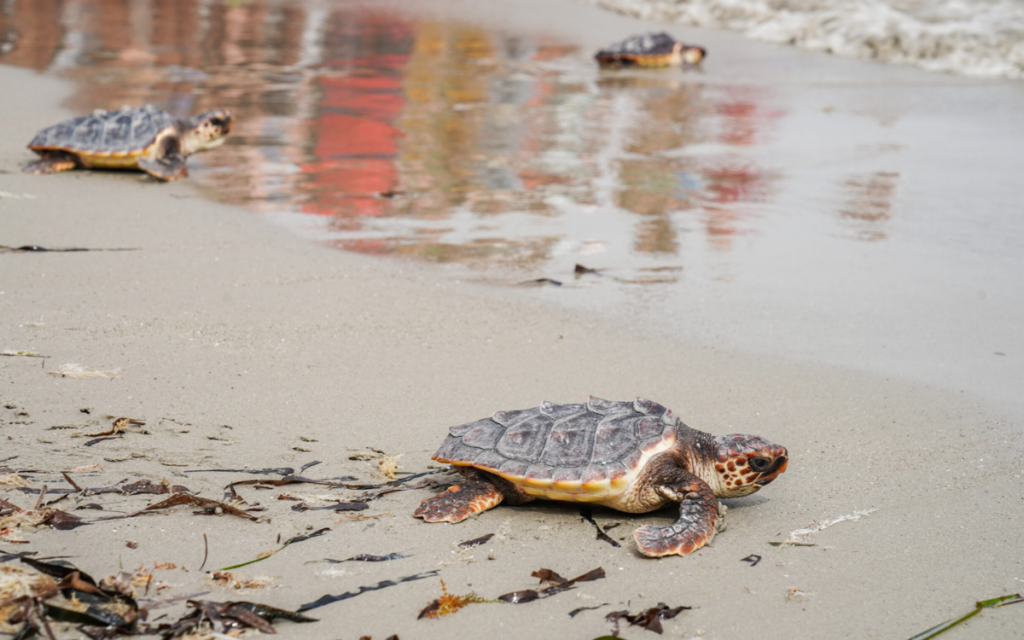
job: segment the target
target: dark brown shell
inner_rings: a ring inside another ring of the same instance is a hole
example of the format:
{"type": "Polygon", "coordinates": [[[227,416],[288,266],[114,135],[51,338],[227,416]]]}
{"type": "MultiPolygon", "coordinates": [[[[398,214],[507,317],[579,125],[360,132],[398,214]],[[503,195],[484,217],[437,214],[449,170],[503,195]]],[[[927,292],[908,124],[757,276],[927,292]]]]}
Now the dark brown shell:
{"type": "Polygon", "coordinates": [[[643,56],[657,56],[672,54],[678,41],[668,34],[661,31],[661,33],[648,33],[632,36],[622,41],[611,45],[599,51],[595,57],[599,59],[628,58],[643,56]]]}
{"type": "Polygon", "coordinates": [[[96,110],[93,114],[69,119],[39,132],[28,145],[29,149],[38,150],[56,149],[85,154],[131,153],[141,151],[154,143],[158,134],[176,125],[175,119],[169,114],[151,105],[140,108],[125,107],[117,111],[96,110]]]}
{"type": "Polygon", "coordinates": [[[559,482],[594,482],[609,478],[616,478],[636,470],[645,453],[665,441],[674,438],[678,419],[661,404],[639,398],[634,402],[613,402],[591,397],[587,403],[557,405],[545,402],[536,408],[499,412],[489,418],[449,428],[450,434],[435,455],[434,460],[475,467],[497,473],[507,478],[526,478],[559,482]]]}

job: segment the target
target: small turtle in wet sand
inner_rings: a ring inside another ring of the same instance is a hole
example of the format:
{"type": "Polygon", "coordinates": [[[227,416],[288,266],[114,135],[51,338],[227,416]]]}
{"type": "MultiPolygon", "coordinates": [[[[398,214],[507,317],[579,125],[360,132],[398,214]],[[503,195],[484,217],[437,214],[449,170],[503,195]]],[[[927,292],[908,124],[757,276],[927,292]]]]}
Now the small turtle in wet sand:
{"type": "Polygon", "coordinates": [[[187,175],[186,157],[194,153],[214,148],[223,143],[233,124],[233,117],[227,109],[211,110],[189,119],[177,119],[150,104],[140,108],[124,107],[118,111],[97,110],[91,115],[70,119],[40,131],[27,147],[42,156],[25,167],[25,173],[50,173],[80,168],[133,169],[145,171],[161,180],[170,181],[187,175]]]}
{"type": "Polygon", "coordinates": [[[633,36],[599,51],[595,54],[595,58],[602,67],[615,67],[634,66],[645,67],[696,66],[706,57],[705,48],[685,44],[676,40],[666,33],[646,33],[633,36]]]}
{"type": "Polygon", "coordinates": [[[788,460],[787,449],[756,436],[734,434],[715,437],[688,427],[670,411],[655,402],[639,398],[634,402],[614,402],[591,397],[587,403],[558,405],[545,402],[538,408],[499,412],[489,418],[449,428],[449,435],[432,459],[453,464],[466,479],[436,496],[423,500],[413,515],[429,522],[457,522],[505,502],[515,506],[539,499],[592,503],[631,513],[651,512],[673,502],[680,503],[680,515],[676,523],[667,527],[643,526],[633,532],[640,552],[647,556],[688,555],[712,540],[720,514],[718,498],[735,498],[750,495],[786,471],[788,460]]]}

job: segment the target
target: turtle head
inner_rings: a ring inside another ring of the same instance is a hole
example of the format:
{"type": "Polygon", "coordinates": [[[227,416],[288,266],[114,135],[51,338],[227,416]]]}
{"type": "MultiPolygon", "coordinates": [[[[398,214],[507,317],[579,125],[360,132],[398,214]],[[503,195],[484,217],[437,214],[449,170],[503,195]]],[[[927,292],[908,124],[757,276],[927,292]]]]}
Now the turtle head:
{"type": "Polygon", "coordinates": [[[200,114],[188,121],[188,126],[182,136],[182,153],[187,156],[199,151],[209,150],[222,144],[230,132],[234,120],[230,111],[226,109],[215,109],[200,114]]]}
{"type": "Polygon", "coordinates": [[[697,46],[687,46],[682,52],[682,58],[685,63],[690,66],[697,66],[706,56],[706,51],[704,48],[697,46]]]}
{"type": "Polygon", "coordinates": [[[717,496],[725,498],[742,497],[753,493],[772,481],[787,469],[788,461],[788,453],[786,448],[772,443],[760,437],[740,434],[732,434],[715,437],[714,479],[715,483],[711,485],[717,496]]]}

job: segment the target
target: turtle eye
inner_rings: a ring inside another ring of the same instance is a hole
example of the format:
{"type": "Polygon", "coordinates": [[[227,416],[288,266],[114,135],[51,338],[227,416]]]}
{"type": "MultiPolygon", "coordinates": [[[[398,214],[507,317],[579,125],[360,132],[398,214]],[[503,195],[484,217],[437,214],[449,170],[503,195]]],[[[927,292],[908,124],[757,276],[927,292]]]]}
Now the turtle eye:
{"type": "Polygon", "coordinates": [[[771,464],[771,461],[766,458],[758,457],[749,459],[749,463],[750,467],[755,471],[760,472],[767,471],[771,464]]]}

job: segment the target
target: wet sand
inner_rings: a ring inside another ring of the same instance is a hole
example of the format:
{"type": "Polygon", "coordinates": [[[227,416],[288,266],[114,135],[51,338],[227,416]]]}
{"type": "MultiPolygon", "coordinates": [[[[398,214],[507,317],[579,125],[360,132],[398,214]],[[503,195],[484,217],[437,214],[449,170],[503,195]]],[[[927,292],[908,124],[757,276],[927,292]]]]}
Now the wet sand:
{"type": "MultiPolygon", "coordinates": [[[[826,637],[907,637],[972,608],[974,601],[1024,589],[1020,534],[1024,465],[1020,428],[977,398],[876,375],[699,345],[533,302],[520,293],[457,282],[424,265],[354,256],[304,242],[240,210],[204,200],[191,181],[158,185],[136,174],[76,173],[30,177],[17,172],[31,156],[22,147],[32,132],[70,114],[59,109],[66,87],[28,72],[0,66],[0,83],[9,90],[0,107],[0,191],[25,197],[0,199],[1,244],[124,249],[133,251],[1,254],[0,348],[41,353],[49,358],[4,357],[0,459],[9,467],[29,469],[30,486],[66,487],[59,471],[96,464],[102,471],[72,474],[80,486],[105,486],[124,479],[170,480],[206,498],[221,499],[227,482],[268,476],[190,471],[220,468],[294,467],[319,460],[305,475],[380,481],[374,463],[347,459],[372,447],[398,455],[401,472],[426,472],[448,426],[547,400],[574,403],[592,394],[612,399],[648,396],[674,409],[691,426],[714,433],[753,432],[788,446],[793,459],[786,474],[755,496],[730,502],[726,530],[708,547],[689,557],[652,560],[638,556],[629,534],[639,524],[672,522],[672,511],[634,517],[598,509],[594,516],[622,546],[602,543],[573,506],[546,504],[499,508],[458,525],[425,525],[410,514],[427,489],[391,493],[355,515],[382,517],[347,521],[328,511],[294,512],[282,492],[321,506],[323,497],[349,499],[359,492],[303,484],[269,490],[237,489],[249,506],[261,504],[260,523],[227,516],[194,516],[188,508],[61,531],[22,532],[29,544],[0,543],[0,549],[65,556],[96,577],[157,562],[177,565],[154,573],[171,586],[161,596],[209,590],[204,599],[252,600],[291,610],[321,597],[433,570],[437,575],[314,609],[315,625],[275,624],[284,637],[324,638],[387,637],[595,637],[608,633],[607,612],[665,604],[694,607],[664,624],[668,637],[826,637]],[[446,588],[487,598],[537,585],[529,572],[545,567],[571,578],[600,566],[608,577],[528,605],[478,604],[439,620],[415,620],[418,612],[446,588]],[[241,577],[272,576],[271,587],[240,592],[204,585],[209,570],[250,560],[289,538],[327,527],[332,530],[233,573],[241,577]],[[773,547],[793,530],[867,509],[872,513],[808,536],[814,547],[773,547]],[[144,419],[146,430],[88,446],[83,435],[106,429],[109,415],[144,419]],[[107,378],[70,379],[49,375],[66,362],[117,373],[107,378]],[[312,561],[396,552],[410,557],[392,562],[327,564],[312,561]],[[500,536],[461,557],[452,545],[490,532],[500,536]],[[569,618],[570,610],[606,604],[569,618]],[[756,566],[742,560],[753,553],[763,558],[756,566]]],[[[947,637],[1020,637],[1024,606],[983,612],[947,637]]],[[[93,498],[108,514],[139,510],[160,497],[107,495],[93,498]]],[[[28,507],[37,497],[3,486],[0,497],[28,507]]],[[[646,637],[624,623],[623,637],[646,637]]],[[[104,511],[74,511],[91,521],[104,511]]]]}

